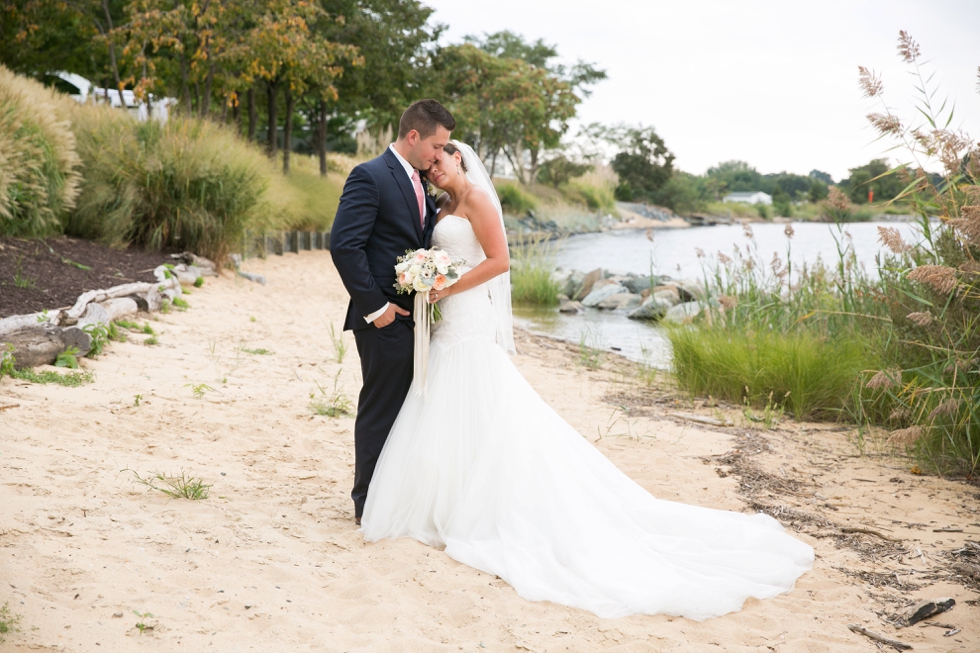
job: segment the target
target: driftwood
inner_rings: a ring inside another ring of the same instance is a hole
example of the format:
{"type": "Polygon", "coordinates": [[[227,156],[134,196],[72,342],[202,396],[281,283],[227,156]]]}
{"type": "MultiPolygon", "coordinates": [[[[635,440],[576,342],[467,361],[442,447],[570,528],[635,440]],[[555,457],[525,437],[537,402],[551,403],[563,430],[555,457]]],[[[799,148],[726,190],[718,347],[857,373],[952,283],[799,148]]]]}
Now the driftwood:
{"type": "Polygon", "coordinates": [[[690,413],[672,412],[667,415],[673,417],[674,417],[697,423],[699,423],[714,426],[732,426],[732,423],[724,420],[690,413]]]}
{"type": "Polygon", "coordinates": [[[77,326],[64,328],[45,323],[12,333],[0,336],[0,348],[5,348],[8,344],[13,346],[13,352],[16,367],[20,369],[53,363],[59,354],[63,352],[69,347],[77,347],[79,356],[83,356],[91,350],[92,337],[77,326]]]}
{"type": "Polygon", "coordinates": [[[57,319],[61,312],[61,310],[47,313],[36,313],[24,315],[11,316],[6,318],[0,319],[0,337],[24,329],[37,326],[42,323],[48,322],[57,323],[57,319]]]}
{"type": "Polygon", "coordinates": [[[88,291],[79,296],[75,304],[65,312],[65,318],[70,321],[81,318],[90,302],[101,303],[107,300],[134,295],[145,295],[155,292],[166,295],[171,299],[181,294],[179,283],[176,279],[164,279],[157,283],[136,282],[122,285],[107,289],[88,291]],[[173,293],[172,297],[167,293],[173,293]]]}
{"type": "Polygon", "coordinates": [[[901,540],[884,535],[878,531],[866,528],[852,527],[843,527],[839,529],[844,534],[851,533],[860,533],[872,535],[887,541],[899,542],[901,540]]]}
{"type": "Polygon", "coordinates": [[[894,647],[897,651],[912,649],[913,647],[907,643],[885,637],[869,630],[857,624],[848,624],[847,627],[852,631],[856,633],[861,634],[877,642],[894,647]]]}
{"type": "Polygon", "coordinates": [[[955,600],[951,598],[940,598],[935,600],[925,601],[910,608],[901,622],[903,626],[906,625],[912,625],[936,615],[947,611],[955,605],[955,600]]]}

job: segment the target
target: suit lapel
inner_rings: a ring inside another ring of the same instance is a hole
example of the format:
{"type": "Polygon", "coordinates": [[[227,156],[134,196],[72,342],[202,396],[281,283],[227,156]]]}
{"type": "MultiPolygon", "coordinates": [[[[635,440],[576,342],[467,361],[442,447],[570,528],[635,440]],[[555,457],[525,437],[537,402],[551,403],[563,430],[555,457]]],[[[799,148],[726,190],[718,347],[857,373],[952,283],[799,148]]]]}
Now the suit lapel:
{"type": "Polygon", "coordinates": [[[424,236],[426,239],[430,239],[433,232],[436,219],[437,210],[435,198],[426,193],[425,198],[425,203],[427,211],[427,214],[424,231],[424,236]]]}
{"type": "Polygon", "coordinates": [[[385,160],[396,183],[400,189],[406,201],[410,216],[419,239],[424,244],[424,235],[420,217],[418,213],[418,203],[414,188],[411,181],[405,173],[405,171],[401,164],[390,149],[386,149],[384,154],[385,160]]]}

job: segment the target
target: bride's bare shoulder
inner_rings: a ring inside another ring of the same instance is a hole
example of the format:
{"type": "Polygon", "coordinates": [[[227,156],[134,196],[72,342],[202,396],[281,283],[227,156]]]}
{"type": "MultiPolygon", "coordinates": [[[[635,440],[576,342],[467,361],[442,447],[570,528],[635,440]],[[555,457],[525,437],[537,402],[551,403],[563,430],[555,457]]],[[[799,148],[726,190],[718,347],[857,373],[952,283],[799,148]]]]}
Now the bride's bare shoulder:
{"type": "Polygon", "coordinates": [[[479,187],[475,186],[470,189],[465,198],[465,205],[468,215],[482,217],[492,217],[497,220],[497,214],[495,206],[491,199],[485,190],[479,187]]]}

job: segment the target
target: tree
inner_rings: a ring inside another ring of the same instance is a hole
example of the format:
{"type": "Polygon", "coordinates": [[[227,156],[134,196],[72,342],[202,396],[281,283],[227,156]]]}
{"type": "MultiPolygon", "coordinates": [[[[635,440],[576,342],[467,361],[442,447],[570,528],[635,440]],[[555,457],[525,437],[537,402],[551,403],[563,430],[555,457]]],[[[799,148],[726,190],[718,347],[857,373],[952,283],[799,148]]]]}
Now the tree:
{"type": "Polygon", "coordinates": [[[846,193],[851,201],[857,204],[867,203],[869,191],[873,191],[875,200],[891,200],[901,193],[905,185],[897,175],[891,174],[885,174],[891,169],[885,159],[875,159],[867,164],[849,170],[851,176],[839,183],[841,190],[846,193]]]}
{"type": "Polygon", "coordinates": [[[706,176],[717,180],[725,186],[727,192],[751,192],[763,190],[764,183],[762,175],[745,161],[732,160],[720,163],[716,166],[708,169],[706,176]]]}
{"type": "Polygon", "coordinates": [[[652,127],[629,127],[620,125],[606,130],[606,137],[609,142],[617,145],[622,149],[612,159],[611,166],[619,177],[620,182],[616,190],[616,198],[625,201],[657,201],[657,194],[672,177],[674,156],[667,148],[664,142],[652,127]]]}
{"type": "Polygon", "coordinates": [[[563,184],[592,170],[594,166],[592,164],[575,162],[569,159],[563,154],[559,155],[547,161],[541,165],[537,178],[539,182],[550,185],[556,189],[563,184]]]}
{"type": "Polygon", "coordinates": [[[540,40],[530,44],[512,32],[507,31],[478,37],[467,37],[465,43],[439,49],[433,59],[436,96],[444,97],[457,119],[457,133],[472,143],[480,156],[488,162],[492,175],[495,171],[498,154],[506,157],[522,184],[536,180],[546,150],[557,148],[581,99],[589,93],[588,87],[606,76],[604,71],[582,62],[570,67],[548,64],[557,54],[556,49],[540,40]]]}
{"type": "Polygon", "coordinates": [[[819,181],[823,182],[826,186],[835,185],[833,179],[831,175],[825,172],[819,170],[815,169],[811,170],[808,176],[819,181]]]}

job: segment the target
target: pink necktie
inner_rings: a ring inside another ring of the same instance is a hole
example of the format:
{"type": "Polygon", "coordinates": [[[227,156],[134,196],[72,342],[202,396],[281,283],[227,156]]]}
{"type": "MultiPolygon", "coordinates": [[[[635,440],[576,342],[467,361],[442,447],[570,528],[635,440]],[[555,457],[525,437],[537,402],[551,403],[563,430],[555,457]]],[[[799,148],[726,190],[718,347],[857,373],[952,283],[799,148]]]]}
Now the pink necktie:
{"type": "Polygon", "coordinates": [[[419,207],[420,219],[420,223],[424,229],[425,208],[424,193],[420,178],[419,171],[417,170],[413,170],[412,175],[412,179],[419,207]]]}

